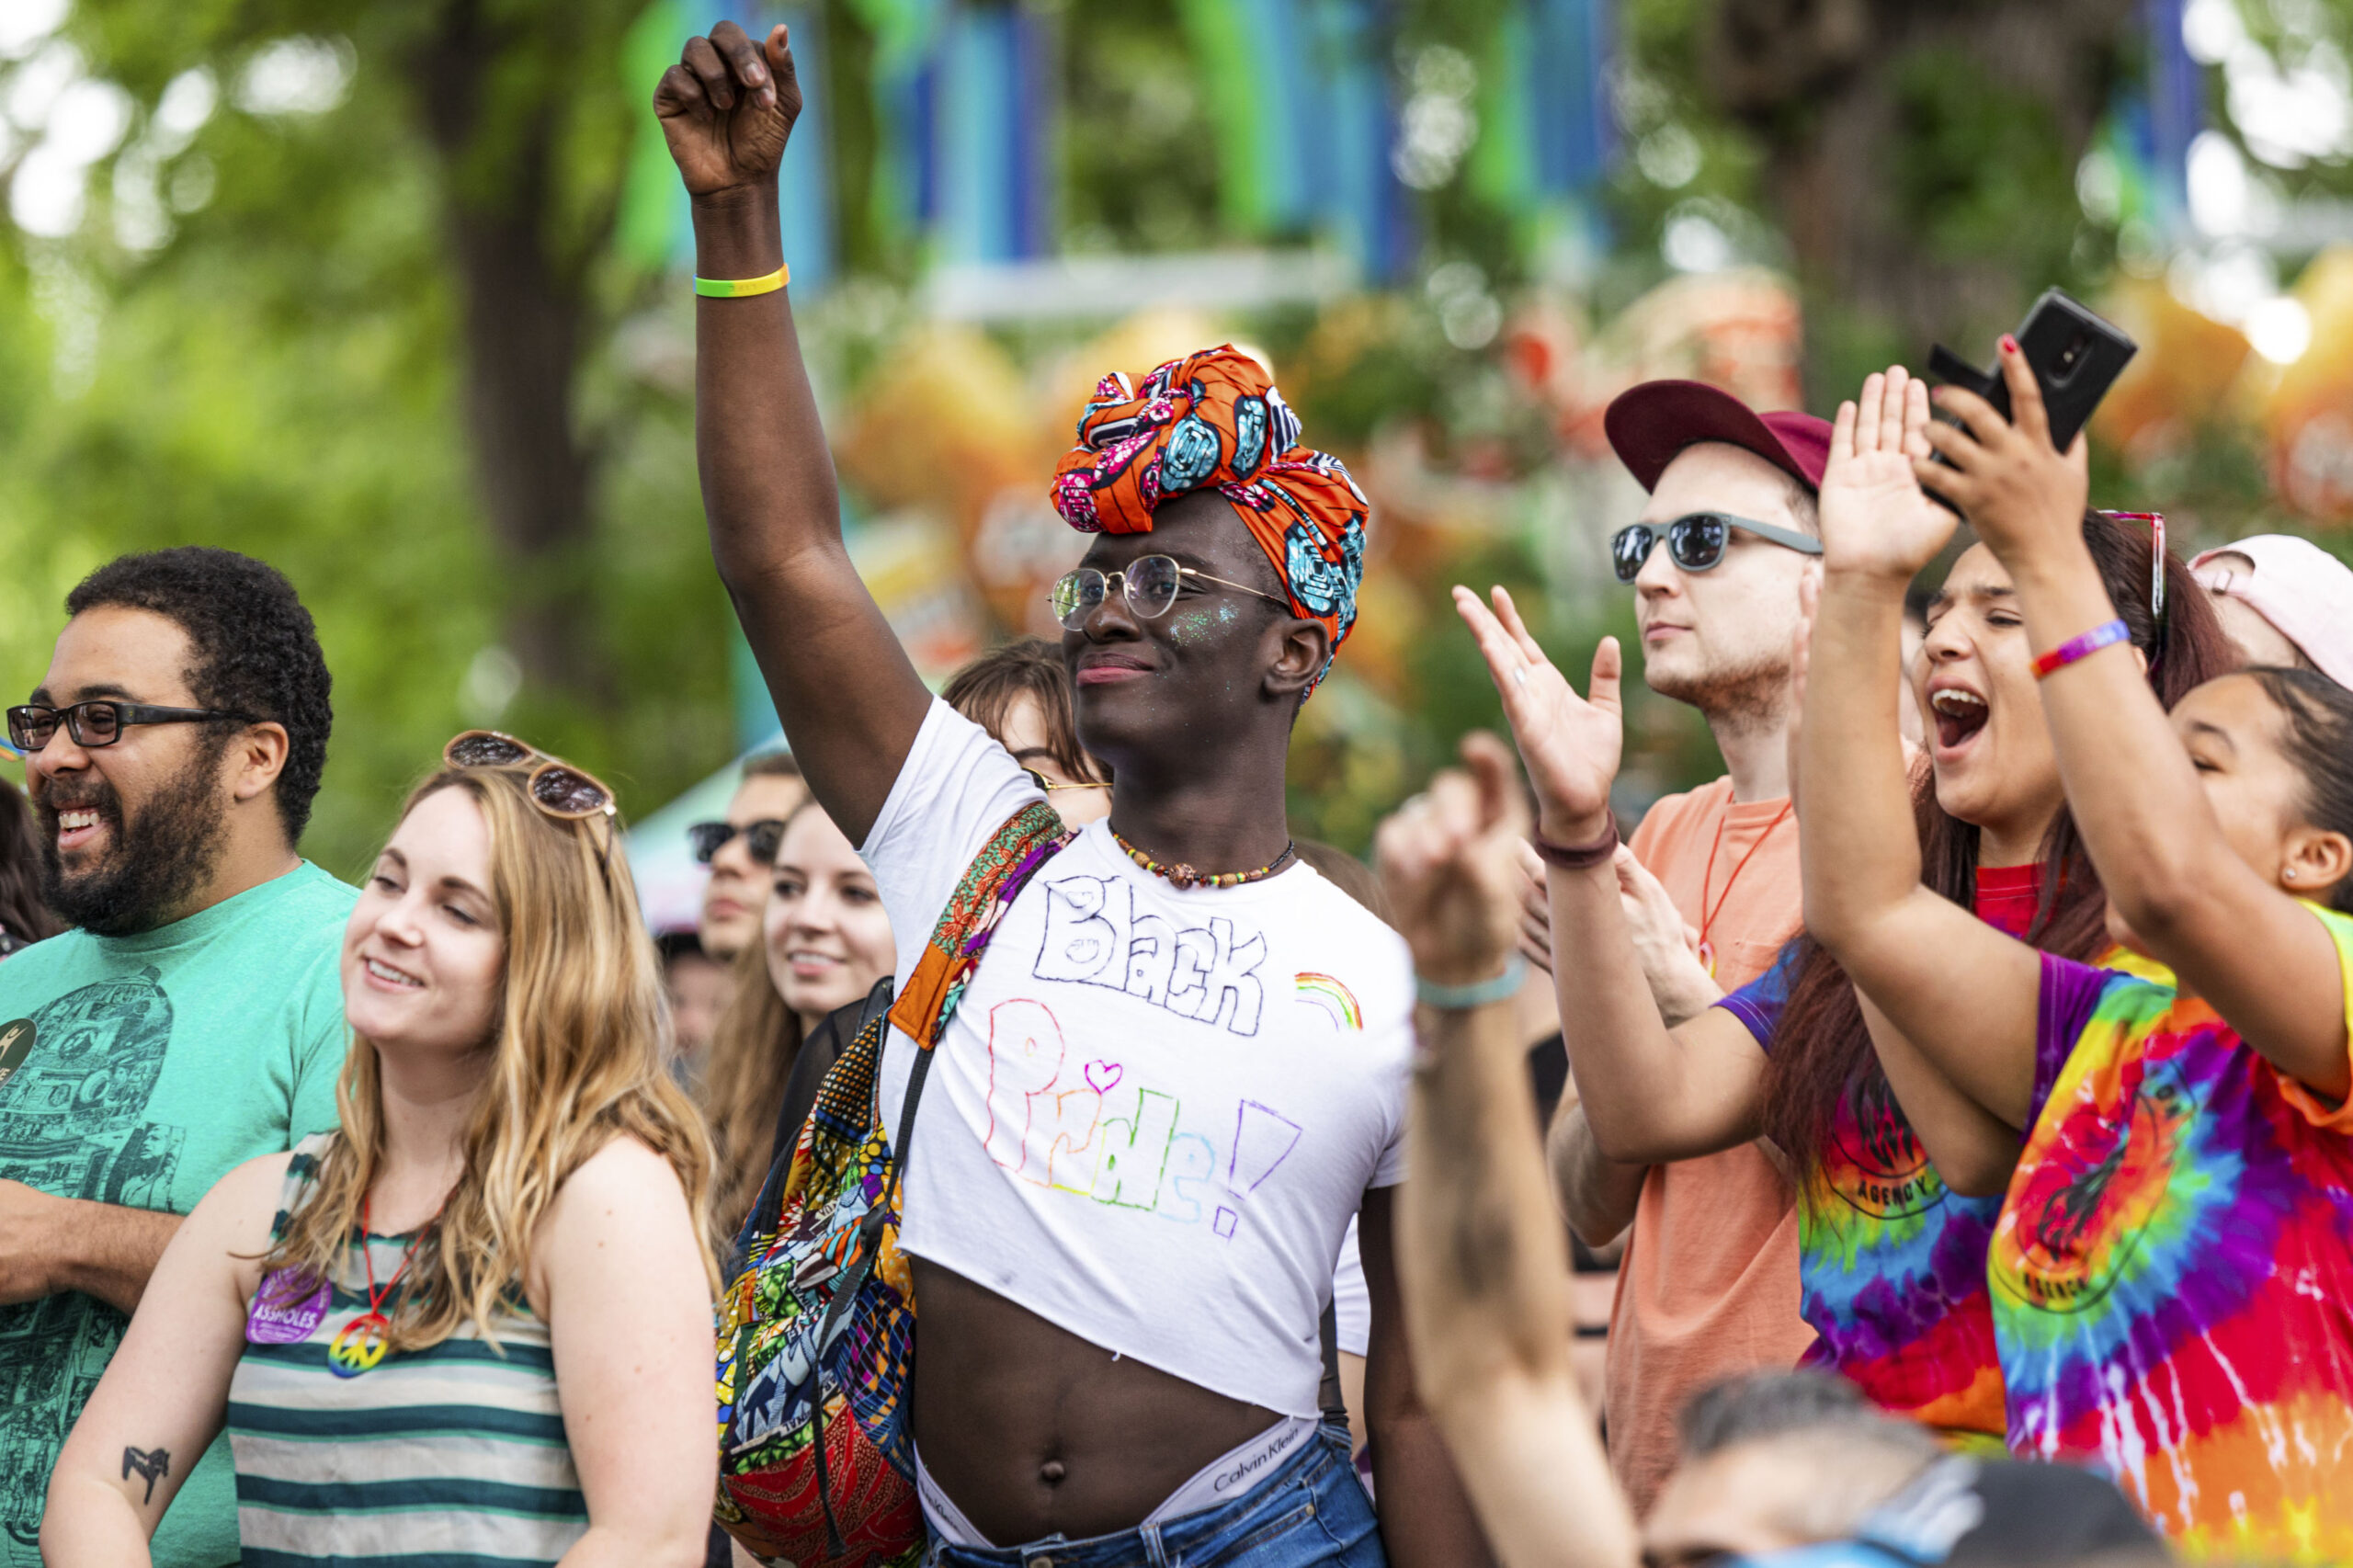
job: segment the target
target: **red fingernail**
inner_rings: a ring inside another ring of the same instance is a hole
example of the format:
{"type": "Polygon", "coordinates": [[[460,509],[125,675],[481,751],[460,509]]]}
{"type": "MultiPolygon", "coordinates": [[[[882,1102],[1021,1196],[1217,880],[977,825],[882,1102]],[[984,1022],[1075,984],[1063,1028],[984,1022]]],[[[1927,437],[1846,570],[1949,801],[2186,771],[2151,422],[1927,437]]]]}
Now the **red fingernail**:
{"type": "Polygon", "coordinates": [[[2018,345],[2014,335],[2006,333],[2000,337],[2000,347],[2004,351],[2013,353],[2018,352],[2018,345]]]}

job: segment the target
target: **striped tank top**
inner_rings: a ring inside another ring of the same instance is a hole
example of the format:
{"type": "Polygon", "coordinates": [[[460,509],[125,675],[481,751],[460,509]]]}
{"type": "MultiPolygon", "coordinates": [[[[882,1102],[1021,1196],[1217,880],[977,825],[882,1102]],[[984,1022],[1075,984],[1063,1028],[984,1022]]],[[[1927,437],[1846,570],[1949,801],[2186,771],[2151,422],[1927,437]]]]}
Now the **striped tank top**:
{"type": "MultiPolygon", "coordinates": [[[[231,1382],[226,1421],[233,1455],[243,1560],[247,1568],[299,1568],[365,1562],[372,1568],[553,1564],[587,1529],[587,1511],[564,1431],[547,1327],[520,1302],[496,1320],[496,1348],[469,1321],[438,1346],[387,1355],[370,1369],[347,1378],[332,1369],[328,1352],[338,1333],[368,1309],[365,1264],[353,1247],[343,1255],[341,1277],[326,1287],[266,1275],[249,1311],[246,1345],[231,1382]]],[[[293,1154],[273,1237],[306,1196],[331,1134],[304,1139],[293,1154]]],[[[392,1279],[411,1237],[366,1237],[377,1282],[392,1279]]]]}

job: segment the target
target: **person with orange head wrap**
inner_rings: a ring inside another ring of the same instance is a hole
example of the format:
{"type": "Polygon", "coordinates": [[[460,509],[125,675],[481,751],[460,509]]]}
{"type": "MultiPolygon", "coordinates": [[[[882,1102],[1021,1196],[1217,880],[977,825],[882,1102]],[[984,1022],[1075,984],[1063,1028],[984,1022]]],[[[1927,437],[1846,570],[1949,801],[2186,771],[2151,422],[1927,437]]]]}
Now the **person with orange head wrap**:
{"type": "Polygon", "coordinates": [[[1416,962],[1403,938],[1299,858],[1285,811],[1290,728],[1354,622],[1369,506],[1338,461],[1310,449],[1262,366],[1225,346],[1099,384],[1052,491],[1086,548],[1052,592],[1079,744],[1112,778],[1108,817],[1068,829],[1006,746],[926,690],[844,549],[829,450],[800,359],[782,278],[775,171],[800,101],[783,28],[755,42],[731,21],[689,42],[655,103],[691,200],[698,244],[698,451],[715,559],[813,795],[866,860],[900,948],[890,1028],[836,1067],[872,1074],[862,1096],[829,1079],[836,1102],[864,1108],[897,1180],[897,1254],[869,1275],[832,1350],[724,1369],[732,1388],[845,1400],[833,1480],[764,1467],[766,1435],[721,1453],[721,1521],[765,1560],[841,1562],[830,1540],[865,1542],[858,1563],[922,1560],[951,1568],[1069,1568],[1245,1559],[1256,1568],[1448,1568],[1488,1560],[1474,1516],[1414,1381],[1392,1258],[1416,1009],[1461,1008],[1516,980],[1452,950],[1416,962]],[[1379,1498],[1377,1517],[1322,1392],[1319,1324],[1349,1220],[1356,1217],[1371,1304],[1365,1402],[1379,1498]]]}
{"type": "Polygon", "coordinates": [[[1205,488],[1227,498],[1284,583],[1295,614],[1325,625],[1335,654],[1353,626],[1364,561],[1367,501],[1338,458],[1300,446],[1301,426],[1259,362],[1229,344],[1161,364],[1136,388],[1122,372],[1105,375],[1078,421],[1077,444],[1062,459],[1051,489],[1054,506],[1066,521],[1083,532],[1151,532],[1155,509],[1168,498],[1205,488]]]}

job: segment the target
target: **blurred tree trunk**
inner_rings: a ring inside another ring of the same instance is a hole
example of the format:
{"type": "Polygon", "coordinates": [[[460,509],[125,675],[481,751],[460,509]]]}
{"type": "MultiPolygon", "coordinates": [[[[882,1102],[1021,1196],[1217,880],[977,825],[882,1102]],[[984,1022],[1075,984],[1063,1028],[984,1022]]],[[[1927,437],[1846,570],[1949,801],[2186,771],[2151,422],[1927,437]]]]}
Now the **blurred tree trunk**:
{"type": "Polygon", "coordinates": [[[1902,333],[1908,356],[1941,336],[1978,358],[1984,335],[2013,324],[2021,302],[2064,268],[2077,222],[2073,177],[2127,58],[2134,0],[1975,0],[1938,7],[1909,0],[1718,0],[1701,37],[1701,75],[1716,106],[1758,133],[1766,153],[1764,188],[1790,240],[1808,291],[1881,330],[1902,333]]]}
{"type": "Polygon", "coordinates": [[[512,10],[476,0],[448,0],[404,62],[442,172],[445,221],[462,300],[465,409],[480,492],[506,564],[506,637],[529,685],[602,706],[613,697],[612,676],[594,631],[588,555],[593,541],[592,463],[575,428],[574,390],[588,309],[583,256],[595,254],[598,242],[560,246],[558,135],[566,119],[563,98],[578,91],[563,65],[577,63],[572,51],[557,49],[561,63],[529,62],[535,35],[512,10]]]}

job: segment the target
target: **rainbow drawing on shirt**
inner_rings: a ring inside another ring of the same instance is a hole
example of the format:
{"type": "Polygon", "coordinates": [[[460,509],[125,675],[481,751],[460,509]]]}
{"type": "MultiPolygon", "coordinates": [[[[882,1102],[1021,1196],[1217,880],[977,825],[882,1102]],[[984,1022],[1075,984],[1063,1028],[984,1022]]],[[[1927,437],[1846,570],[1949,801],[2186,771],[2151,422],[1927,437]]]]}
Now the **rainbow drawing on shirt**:
{"type": "MultiPolygon", "coordinates": [[[[2086,1461],[2109,1473],[2171,1543],[2190,1554],[2302,1562],[2353,1561],[2353,1165],[2344,1114],[2279,1074],[2204,1004],[2165,985],[2114,974],[2063,1022],[2074,1034],[2040,1042],[2067,1054],[2027,1141],[1998,1222],[1990,1255],[1995,1327],[2010,1392],[2009,1445],[2022,1458],[2086,1461]]],[[[2353,970],[2353,919],[2321,913],[2347,966],[2353,970]]],[[[2045,967],[2046,1009],[2055,973],[2045,967]]]]}
{"type": "Polygon", "coordinates": [[[1335,976],[1313,971],[1300,971],[1294,977],[1298,999],[1302,1002],[1319,1006],[1330,1016],[1336,1029],[1360,1031],[1363,1027],[1360,1006],[1350,989],[1335,976]]]}

